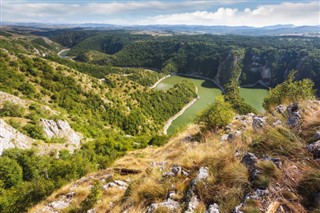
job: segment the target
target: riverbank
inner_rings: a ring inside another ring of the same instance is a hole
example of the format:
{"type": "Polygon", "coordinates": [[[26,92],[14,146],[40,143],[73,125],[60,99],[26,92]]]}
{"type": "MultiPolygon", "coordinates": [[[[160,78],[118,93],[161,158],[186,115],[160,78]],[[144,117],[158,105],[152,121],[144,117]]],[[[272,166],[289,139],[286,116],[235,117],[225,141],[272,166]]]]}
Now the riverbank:
{"type": "Polygon", "coordinates": [[[70,49],[65,49],[61,50],[61,51],[57,53],[60,58],[65,58],[66,56],[65,57],[66,54],[63,55],[63,53],[68,52],[66,51],[70,51],[70,49]]]}
{"type": "Polygon", "coordinates": [[[168,76],[165,76],[157,81],[154,85],[149,88],[152,89],[153,89],[158,86],[159,83],[165,79],[169,77],[171,77],[171,75],[166,75],[168,76]]]}
{"type": "MultiPolygon", "coordinates": [[[[198,97],[193,99],[190,102],[182,108],[178,113],[173,116],[165,123],[164,128],[164,132],[163,132],[166,136],[167,134],[167,132],[173,121],[183,114],[187,109],[193,105],[196,101],[200,99],[200,96],[196,96],[198,97]]],[[[196,87],[196,94],[198,95],[198,87],[196,87]]]]}

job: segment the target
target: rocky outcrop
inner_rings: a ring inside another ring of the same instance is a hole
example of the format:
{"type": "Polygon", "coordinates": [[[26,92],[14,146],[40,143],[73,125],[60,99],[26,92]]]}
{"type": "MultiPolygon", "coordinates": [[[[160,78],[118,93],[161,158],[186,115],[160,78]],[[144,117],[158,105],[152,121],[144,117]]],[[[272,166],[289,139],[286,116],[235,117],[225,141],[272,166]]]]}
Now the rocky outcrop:
{"type": "Polygon", "coordinates": [[[252,126],[254,131],[258,131],[258,130],[263,128],[266,124],[266,120],[265,117],[254,116],[253,119],[253,121],[252,126]]]}
{"type": "Polygon", "coordinates": [[[65,140],[74,145],[78,147],[79,145],[80,147],[81,138],[82,137],[78,134],[72,129],[67,121],[60,120],[56,121],[53,120],[41,119],[41,124],[43,128],[45,135],[50,139],[54,137],[61,138],[65,139],[65,140]]]}
{"type": "Polygon", "coordinates": [[[21,99],[20,98],[10,94],[0,91],[0,106],[4,104],[4,102],[6,102],[7,101],[17,105],[20,105],[25,107],[32,102],[30,101],[28,101],[21,99]]]}
{"type": "Polygon", "coordinates": [[[307,146],[307,150],[311,153],[312,153],[314,158],[316,159],[320,158],[320,140],[318,141],[317,141],[308,145],[307,146]]]}
{"type": "Polygon", "coordinates": [[[288,117],[287,122],[290,128],[297,128],[299,125],[301,117],[299,110],[299,106],[298,103],[294,103],[290,105],[287,108],[288,117]]]}
{"type": "Polygon", "coordinates": [[[2,155],[3,151],[10,148],[15,148],[26,149],[31,148],[32,144],[34,140],[31,138],[21,133],[9,125],[4,121],[1,118],[0,121],[0,155],[2,155]]]}

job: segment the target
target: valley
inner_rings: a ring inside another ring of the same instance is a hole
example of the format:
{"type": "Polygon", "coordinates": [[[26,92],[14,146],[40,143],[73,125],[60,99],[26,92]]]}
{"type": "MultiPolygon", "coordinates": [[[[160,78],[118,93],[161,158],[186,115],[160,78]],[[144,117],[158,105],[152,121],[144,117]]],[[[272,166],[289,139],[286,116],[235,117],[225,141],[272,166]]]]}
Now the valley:
{"type": "MultiPolygon", "coordinates": [[[[185,211],[191,200],[187,192],[189,186],[194,199],[198,199],[202,211],[215,203],[220,206],[223,212],[230,212],[238,205],[246,205],[242,198],[247,191],[253,191],[259,186],[274,185],[278,177],[263,173],[261,182],[257,183],[251,181],[246,167],[241,160],[249,151],[254,153],[274,171],[278,171],[269,160],[262,160],[265,148],[267,155],[298,165],[299,172],[306,168],[313,172],[317,164],[312,159],[312,155],[303,147],[313,140],[311,135],[318,131],[318,102],[314,100],[320,89],[320,39],[313,37],[282,36],[258,37],[224,35],[146,34],[123,30],[68,29],[16,27],[0,34],[0,180],[0,211],[5,213],[30,211],[41,202],[47,203],[43,211],[56,212],[56,198],[62,197],[68,199],[66,209],[57,212],[77,212],[98,208],[117,212],[152,209],[164,202],[173,201],[185,211]],[[98,182],[87,184],[85,176],[93,174],[93,179],[101,177],[96,173],[106,175],[104,196],[109,196],[115,204],[103,203],[109,199],[99,198],[89,205],[83,203],[101,189],[98,182]],[[191,188],[198,172],[203,170],[210,174],[208,181],[209,188],[191,188]],[[73,195],[66,195],[58,190],[76,180],[85,182],[83,187],[74,191],[68,188],[73,195]],[[291,103],[301,103],[301,113],[292,112],[293,117],[290,121],[291,103]],[[235,199],[229,202],[223,197],[207,195],[220,192],[218,188],[235,199]],[[169,168],[180,163],[179,176],[172,176],[169,168]],[[170,185],[174,185],[175,196],[167,198],[170,185]],[[307,165],[302,166],[300,153],[308,157],[307,165]],[[290,125],[292,121],[299,120],[299,131],[290,125]],[[133,172],[132,180],[125,179],[126,172],[133,172]],[[230,175],[232,180],[222,178],[223,174],[230,175]],[[134,190],[134,186],[142,186],[141,190],[134,190]],[[295,153],[290,143],[300,152],[295,153]],[[149,192],[142,183],[144,179],[147,185],[149,192]],[[308,121],[314,113],[315,120],[308,121]],[[241,88],[250,84],[253,88],[241,88]],[[78,198],[71,204],[73,196],[78,198]],[[159,162],[152,161],[154,156],[159,162]],[[115,185],[121,189],[120,194],[115,185]]],[[[300,197],[294,204],[300,208],[305,205],[300,197]]],[[[295,197],[301,192],[293,185],[295,197]]]]}

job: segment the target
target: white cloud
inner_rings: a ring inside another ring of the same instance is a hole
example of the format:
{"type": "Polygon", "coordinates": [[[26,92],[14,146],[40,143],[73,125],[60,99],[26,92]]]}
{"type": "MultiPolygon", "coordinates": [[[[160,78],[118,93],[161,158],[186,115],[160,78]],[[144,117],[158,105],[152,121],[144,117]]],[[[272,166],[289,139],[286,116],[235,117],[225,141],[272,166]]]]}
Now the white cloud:
{"type": "Polygon", "coordinates": [[[137,2],[131,1],[127,2],[91,3],[31,3],[27,1],[9,1],[3,2],[3,20],[13,22],[37,22],[60,23],[87,23],[89,22],[117,24],[178,24],[201,25],[224,25],[239,26],[243,25],[254,26],[262,26],[280,24],[309,25],[319,25],[320,13],[319,2],[284,3],[269,5],[261,5],[253,9],[248,8],[244,9],[232,8],[230,4],[240,2],[233,0],[218,1],[214,0],[201,0],[197,1],[184,1],[180,2],[174,1],[142,1],[137,2]],[[217,8],[211,11],[207,8],[217,8]]]}
{"type": "Polygon", "coordinates": [[[243,10],[239,10],[236,8],[220,8],[214,12],[202,11],[197,11],[189,13],[181,13],[166,15],[161,15],[153,17],[149,17],[138,24],[169,24],[206,25],[220,25],[241,26],[245,25],[258,27],[279,24],[309,25],[320,25],[320,6],[318,2],[309,2],[307,3],[286,3],[270,5],[262,5],[254,9],[247,8],[243,10]]]}

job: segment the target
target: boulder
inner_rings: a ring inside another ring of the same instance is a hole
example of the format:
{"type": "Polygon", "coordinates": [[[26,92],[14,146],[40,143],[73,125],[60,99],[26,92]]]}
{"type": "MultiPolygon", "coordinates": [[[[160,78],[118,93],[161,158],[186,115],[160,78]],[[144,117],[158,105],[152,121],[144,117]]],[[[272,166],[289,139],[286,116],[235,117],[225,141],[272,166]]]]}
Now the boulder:
{"type": "Polygon", "coordinates": [[[175,201],[170,198],[160,203],[154,203],[152,204],[147,208],[146,213],[151,213],[155,212],[158,208],[162,207],[168,209],[170,211],[174,212],[178,212],[180,208],[180,206],[179,202],[175,201]]]}
{"type": "Polygon", "coordinates": [[[256,131],[257,131],[262,128],[266,125],[266,121],[265,117],[254,116],[253,119],[252,126],[255,132],[256,131]]]}
{"type": "Polygon", "coordinates": [[[189,176],[189,172],[188,171],[184,169],[180,166],[176,164],[174,164],[171,169],[171,171],[167,172],[166,171],[163,175],[163,177],[173,177],[179,175],[189,176]]]}
{"type": "Polygon", "coordinates": [[[289,105],[287,108],[288,117],[287,122],[289,126],[289,127],[293,128],[297,128],[299,125],[301,117],[299,110],[299,105],[296,103],[289,105]]]}
{"type": "Polygon", "coordinates": [[[320,131],[318,131],[314,134],[313,139],[313,141],[317,141],[320,140],[320,131]]]}
{"type": "Polygon", "coordinates": [[[198,172],[196,179],[196,181],[201,181],[206,180],[209,176],[209,171],[208,167],[201,167],[198,172]]]}
{"type": "Polygon", "coordinates": [[[0,155],[2,155],[3,151],[10,148],[29,149],[30,149],[34,140],[31,138],[21,133],[6,123],[4,120],[0,119],[0,155]]]}
{"type": "Polygon", "coordinates": [[[284,105],[280,105],[276,107],[276,112],[282,114],[286,111],[286,109],[284,105]]]}
{"type": "Polygon", "coordinates": [[[256,179],[259,173],[259,172],[256,168],[256,166],[255,166],[258,161],[258,158],[252,153],[248,153],[244,155],[241,161],[247,168],[249,172],[250,180],[252,181],[256,179]]]}
{"type": "Polygon", "coordinates": [[[205,213],[219,213],[220,211],[219,212],[219,208],[218,204],[214,203],[215,204],[210,205],[208,209],[205,213]]]}
{"type": "Polygon", "coordinates": [[[41,124],[43,128],[45,135],[50,139],[54,137],[63,138],[69,142],[70,143],[78,147],[79,145],[80,147],[81,137],[68,125],[70,124],[66,121],[61,120],[55,121],[53,120],[41,119],[41,124]]]}
{"type": "Polygon", "coordinates": [[[196,195],[192,196],[187,206],[187,210],[183,213],[194,213],[199,204],[199,202],[196,196],[194,196],[196,195]]]}
{"type": "Polygon", "coordinates": [[[316,159],[320,158],[320,139],[319,141],[312,143],[308,145],[306,146],[308,147],[306,147],[309,152],[312,153],[314,158],[316,159]]]}

